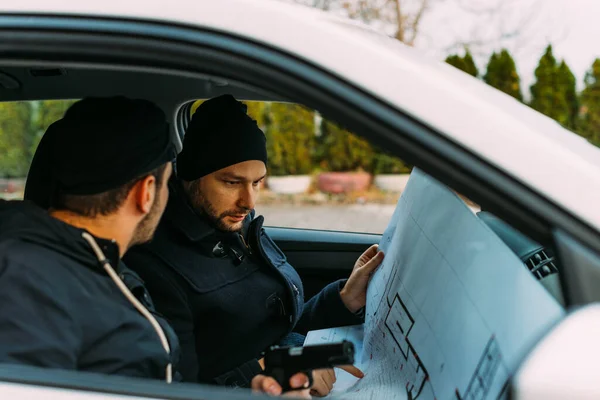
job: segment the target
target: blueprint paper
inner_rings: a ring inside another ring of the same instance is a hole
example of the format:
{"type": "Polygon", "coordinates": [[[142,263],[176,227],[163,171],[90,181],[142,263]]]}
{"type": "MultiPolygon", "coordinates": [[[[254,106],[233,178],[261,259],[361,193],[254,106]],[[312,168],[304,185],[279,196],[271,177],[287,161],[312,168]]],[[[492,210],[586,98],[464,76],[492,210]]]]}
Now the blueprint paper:
{"type": "Polygon", "coordinates": [[[361,365],[366,376],[338,396],[343,398],[374,399],[495,399],[504,394],[507,382],[521,358],[552,325],[563,317],[564,312],[560,306],[536,280],[512,251],[450,190],[419,170],[415,168],[379,245],[385,254],[385,259],[369,283],[361,365]]]}
{"type": "MultiPolygon", "coordinates": [[[[304,345],[308,345],[330,343],[338,343],[344,340],[347,340],[353,343],[355,348],[355,361],[354,365],[358,368],[362,370],[361,360],[362,356],[363,336],[364,332],[363,325],[350,326],[312,331],[307,334],[304,345]]],[[[334,368],[336,376],[336,381],[331,394],[343,392],[356,383],[358,379],[349,373],[339,368],[334,368]]]]}

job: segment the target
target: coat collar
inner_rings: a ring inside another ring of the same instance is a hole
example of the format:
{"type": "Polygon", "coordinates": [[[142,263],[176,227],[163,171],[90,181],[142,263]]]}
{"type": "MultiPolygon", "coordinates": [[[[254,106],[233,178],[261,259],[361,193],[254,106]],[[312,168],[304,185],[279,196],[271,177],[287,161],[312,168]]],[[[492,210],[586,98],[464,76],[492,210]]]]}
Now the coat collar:
{"type": "MultiPolygon", "coordinates": [[[[174,178],[169,181],[169,188],[170,194],[168,203],[161,223],[168,224],[169,228],[179,232],[191,242],[195,242],[214,239],[215,241],[231,239],[236,236],[236,233],[230,232],[224,232],[217,229],[203,216],[198,214],[192,207],[186,197],[180,180],[174,178]]],[[[249,225],[254,216],[254,211],[252,211],[244,221],[242,233],[246,238],[249,225]]]]}

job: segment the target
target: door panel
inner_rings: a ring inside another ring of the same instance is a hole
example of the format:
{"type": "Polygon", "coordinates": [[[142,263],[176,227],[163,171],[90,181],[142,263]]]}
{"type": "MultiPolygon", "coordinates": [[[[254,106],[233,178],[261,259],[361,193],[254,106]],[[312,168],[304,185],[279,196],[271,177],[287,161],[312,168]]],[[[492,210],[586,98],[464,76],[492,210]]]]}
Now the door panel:
{"type": "Polygon", "coordinates": [[[265,227],[266,231],[282,250],[290,263],[297,270],[303,281],[306,301],[328,284],[338,279],[348,278],[356,260],[372,244],[379,243],[381,235],[327,231],[286,228],[265,227]]]}
{"type": "Polygon", "coordinates": [[[159,380],[78,371],[10,364],[0,364],[0,398],[5,399],[67,400],[150,399],[192,400],[205,399],[249,400],[272,399],[272,397],[262,396],[253,393],[248,389],[241,389],[233,390],[229,388],[212,385],[177,382],[173,384],[168,384],[159,380]]]}

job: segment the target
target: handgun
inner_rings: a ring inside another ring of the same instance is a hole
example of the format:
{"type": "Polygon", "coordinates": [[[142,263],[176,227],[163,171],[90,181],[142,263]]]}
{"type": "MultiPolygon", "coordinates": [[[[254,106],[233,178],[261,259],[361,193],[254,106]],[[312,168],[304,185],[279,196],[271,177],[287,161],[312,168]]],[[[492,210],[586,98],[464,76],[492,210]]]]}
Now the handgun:
{"type": "Polygon", "coordinates": [[[274,378],[281,386],[284,392],[302,388],[291,388],[289,381],[292,376],[300,372],[304,373],[308,376],[310,387],[313,383],[312,374],[312,370],[318,369],[331,368],[342,365],[350,365],[354,364],[354,357],[355,351],[353,343],[345,340],[340,343],[314,345],[299,347],[285,347],[273,346],[269,348],[265,354],[264,360],[265,366],[265,374],[274,378]]]}

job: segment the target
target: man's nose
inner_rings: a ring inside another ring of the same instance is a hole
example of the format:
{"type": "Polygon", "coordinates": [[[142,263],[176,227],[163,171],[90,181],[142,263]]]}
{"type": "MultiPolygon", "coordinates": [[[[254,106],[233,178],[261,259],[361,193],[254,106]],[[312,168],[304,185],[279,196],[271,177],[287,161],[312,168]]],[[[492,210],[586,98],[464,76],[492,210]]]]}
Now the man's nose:
{"type": "Polygon", "coordinates": [[[256,192],[252,184],[244,185],[244,186],[240,194],[240,197],[238,202],[238,206],[249,210],[254,209],[256,198],[256,192]]]}

